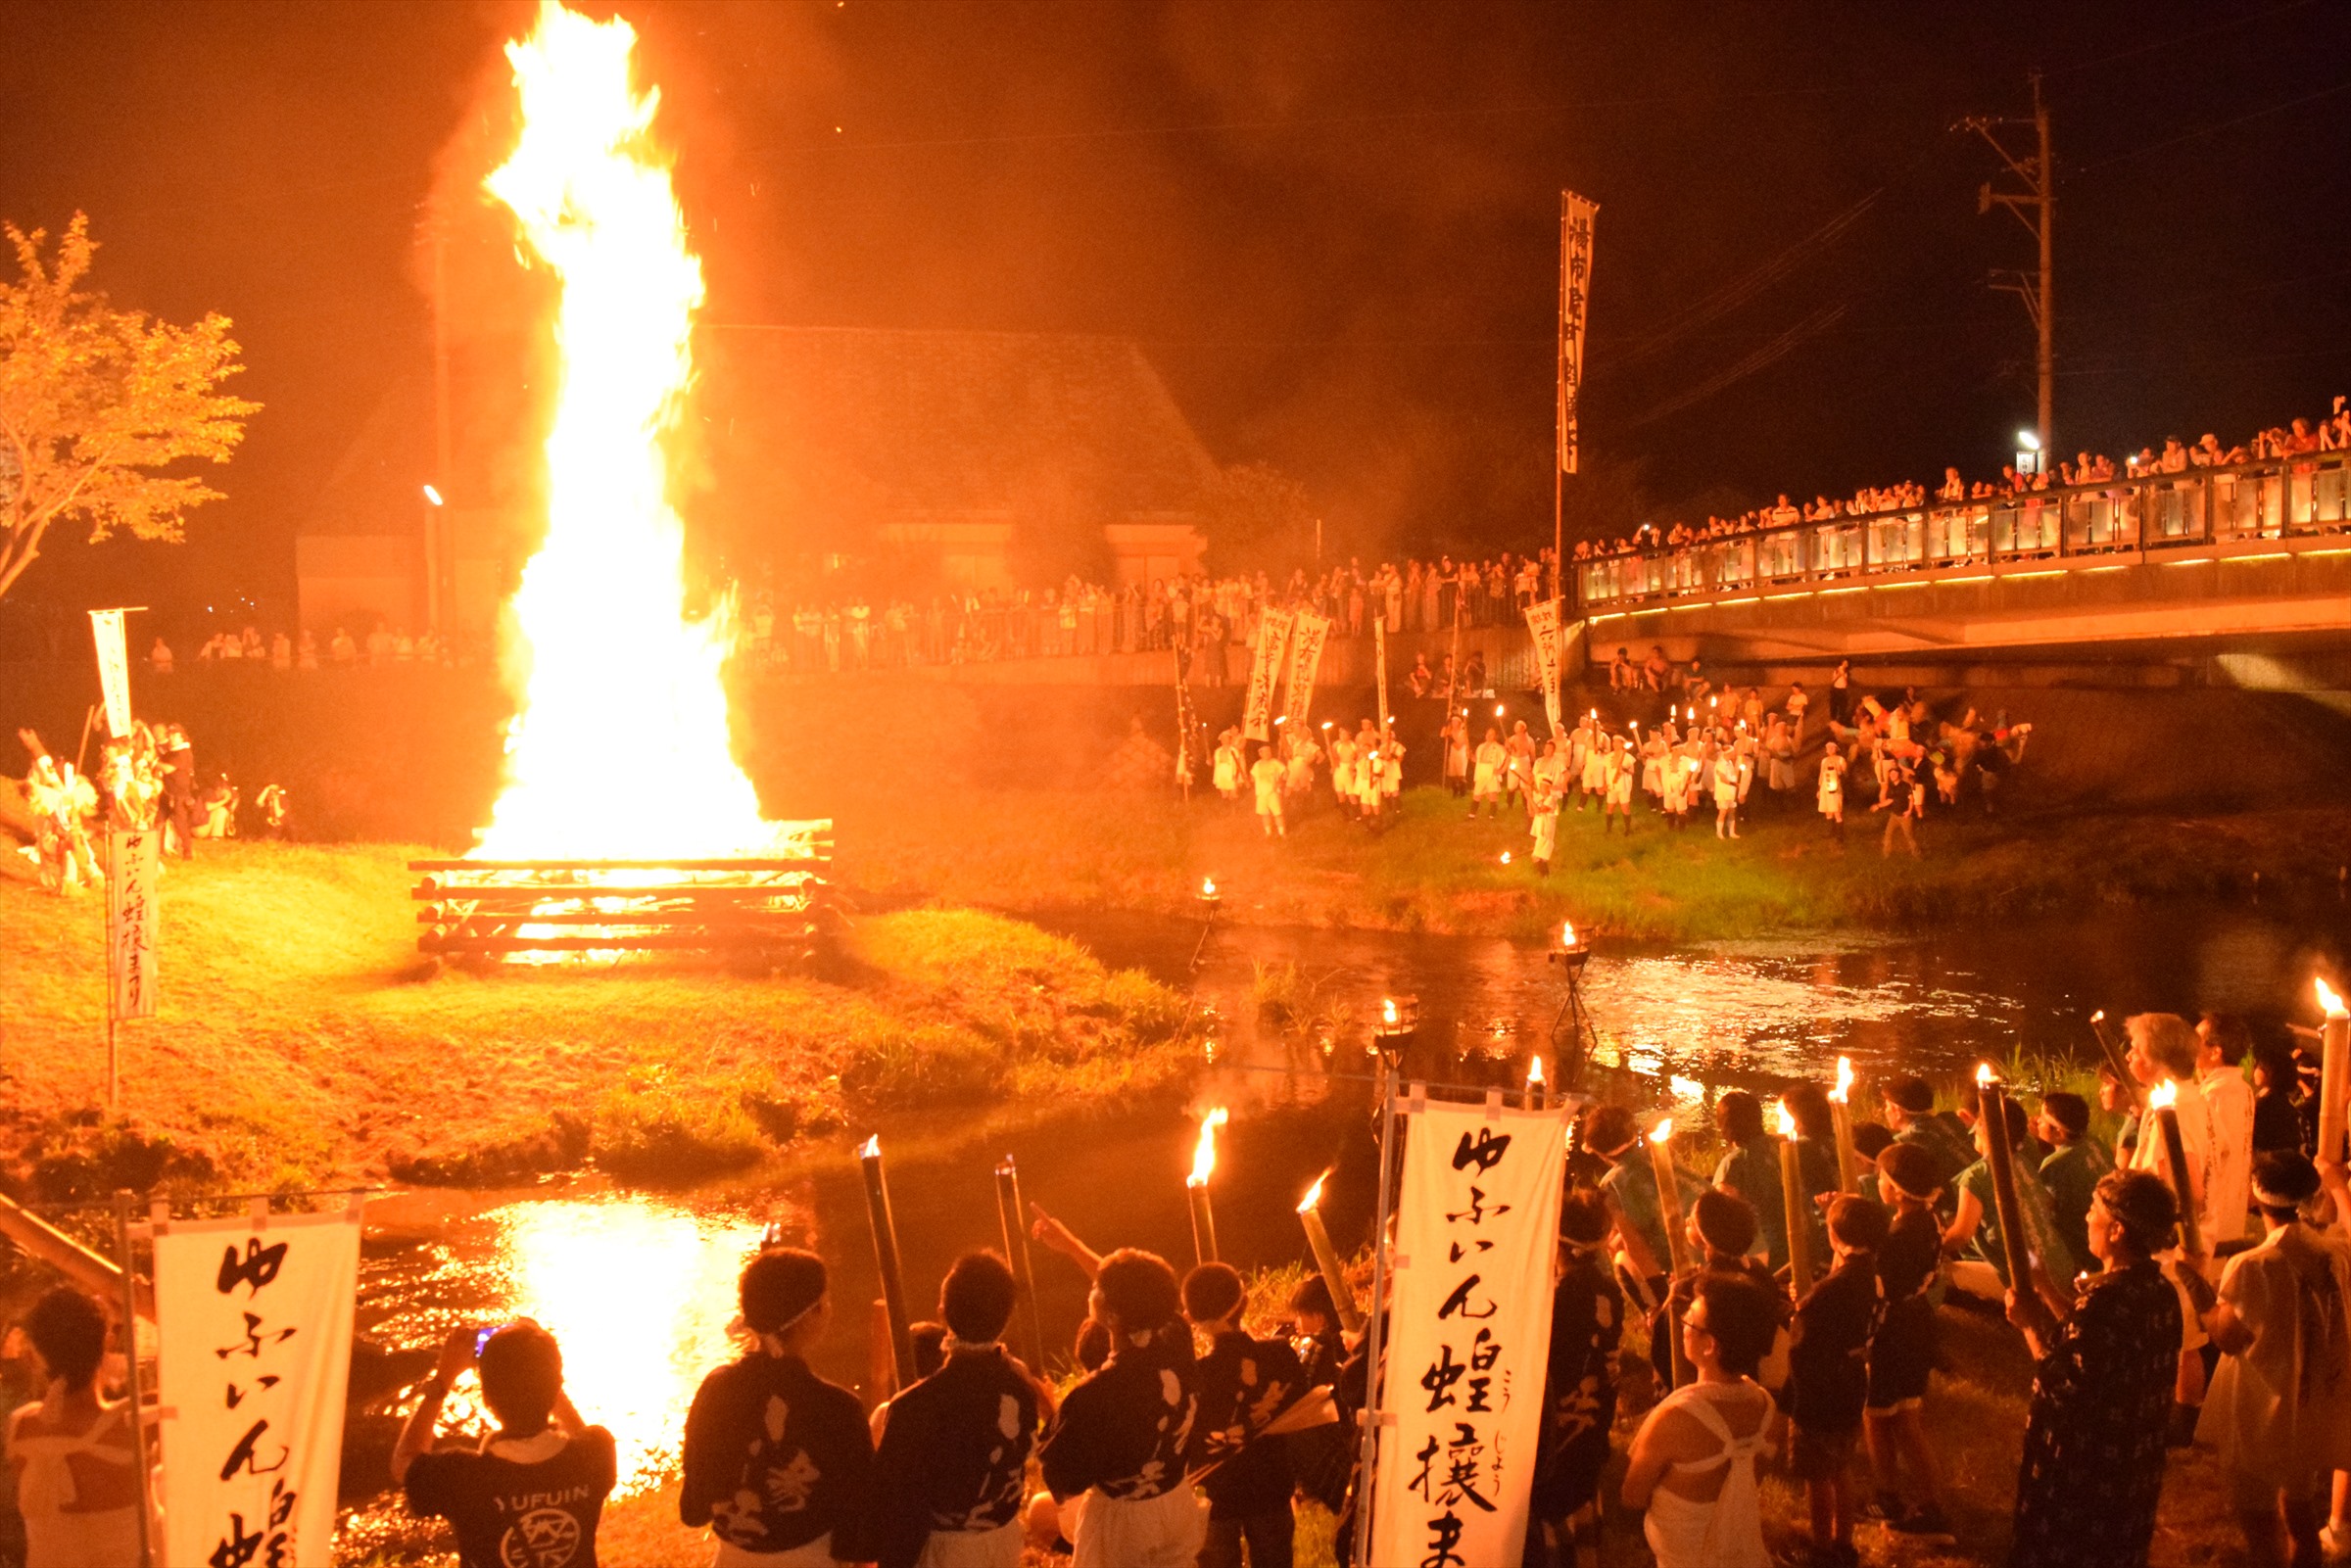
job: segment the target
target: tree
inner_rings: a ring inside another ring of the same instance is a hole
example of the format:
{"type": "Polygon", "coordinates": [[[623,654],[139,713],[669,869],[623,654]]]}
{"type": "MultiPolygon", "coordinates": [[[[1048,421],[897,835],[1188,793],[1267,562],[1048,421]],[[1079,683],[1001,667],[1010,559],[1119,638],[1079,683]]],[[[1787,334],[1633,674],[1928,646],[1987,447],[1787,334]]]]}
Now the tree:
{"type": "Polygon", "coordinates": [[[179,542],[186,509],[220,497],[196,477],[162,471],[188,458],[226,462],[259,404],[223,394],[218,384],[242,369],[227,318],[216,312],[187,328],[150,319],[144,312],[113,309],[102,295],[79,291],[95,249],[84,214],[76,214],[50,258],[43,256],[47,232],[1,225],[16,254],[19,276],[0,283],[0,596],[7,592],[38,556],[49,527],[61,521],[87,525],[93,544],[120,530],[142,540],[179,542]]]}
{"type": "Polygon", "coordinates": [[[1313,556],[1316,515],[1306,487],[1268,463],[1246,463],[1223,467],[1206,486],[1198,501],[1212,562],[1222,569],[1245,566],[1275,566],[1313,556]]]}

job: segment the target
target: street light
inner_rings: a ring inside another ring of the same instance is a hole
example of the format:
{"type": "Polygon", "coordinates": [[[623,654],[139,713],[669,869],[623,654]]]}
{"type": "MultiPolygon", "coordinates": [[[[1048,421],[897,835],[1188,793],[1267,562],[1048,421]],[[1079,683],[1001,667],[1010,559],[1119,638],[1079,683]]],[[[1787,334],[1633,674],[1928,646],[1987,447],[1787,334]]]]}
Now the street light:
{"type": "Polygon", "coordinates": [[[445,508],[445,499],[434,484],[424,482],[420,491],[428,508],[423,520],[423,546],[425,589],[425,617],[427,630],[437,637],[441,627],[443,606],[442,602],[443,542],[441,538],[440,514],[445,508]]]}
{"type": "Polygon", "coordinates": [[[2015,468],[2019,474],[2030,476],[2041,473],[2042,457],[2041,443],[2037,433],[2031,430],[2019,430],[2016,435],[2016,455],[2015,468]]]}
{"type": "Polygon", "coordinates": [[[434,485],[428,483],[421,486],[423,496],[428,504],[437,507],[445,506],[445,499],[434,485]]]}

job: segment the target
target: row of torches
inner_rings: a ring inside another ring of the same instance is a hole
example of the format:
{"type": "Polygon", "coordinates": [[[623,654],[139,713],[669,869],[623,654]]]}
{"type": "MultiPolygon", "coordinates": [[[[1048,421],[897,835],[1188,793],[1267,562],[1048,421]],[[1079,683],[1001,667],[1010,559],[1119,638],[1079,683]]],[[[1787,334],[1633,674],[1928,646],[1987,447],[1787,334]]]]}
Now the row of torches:
{"type": "MultiPolygon", "coordinates": [[[[2006,1086],[1987,1062],[1975,1071],[2001,1238],[2010,1280],[2029,1281],[2032,1269],[2005,1114],[2006,1086]]],[[[2196,1214],[2186,1184],[2186,1158],[2177,1111],[2178,1084],[2168,1078],[2142,1092],[2105,1025],[2103,1010],[2091,1016],[2092,1030],[2118,1082],[2150,1116],[2164,1146],[2179,1207],[2182,1248],[2192,1257],[2203,1252],[2196,1214]]],[[[878,1135],[859,1149],[890,1339],[890,1355],[900,1387],[911,1380],[911,1337],[878,1135]]],[[[2321,1159],[2342,1159],[2347,1098],[2351,1098],[2351,1010],[2322,976],[2314,988],[2324,1018],[2318,1148],[2321,1159]]],[[[1808,1227],[1801,1219],[1811,1206],[1801,1170],[1797,1121],[1784,1099],[1778,1107],[1781,1171],[1792,1282],[1800,1297],[1816,1276],[1808,1227]]],[[[1026,1315],[1032,1364],[1041,1364],[1043,1342],[1032,1286],[1016,1164],[1008,1154],[995,1169],[1000,1223],[1026,1315]]],[[[1220,1105],[1204,1112],[1185,1186],[1195,1253],[1201,1263],[1219,1259],[1210,1183],[1217,1164],[1216,1131],[1229,1123],[1229,1109],[1220,1105]]],[[[1319,1208],[1331,1170],[1324,1170],[1306,1192],[1296,1211],[1344,1330],[1353,1335],[1365,1323],[1319,1208]]],[[[1646,1135],[1674,1274],[1685,1273],[1692,1265],[1676,1166],[1671,1152],[1673,1117],[1663,1117],[1646,1135]]],[[[1829,1093],[1841,1194],[1859,1194],[1861,1171],[1851,1133],[1850,1094],[1856,1078],[1849,1057],[1838,1057],[1836,1085],[1829,1093]]],[[[1532,1058],[1521,1103],[1528,1111],[1553,1108],[1543,1058],[1532,1058]]],[[[1391,1043],[1410,1028],[1395,998],[1383,998],[1378,1035],[1391,1043]]],[[[1586,955],[1570,921],[1553,959],[1573,962],[1586,955]]],[[[1220,898],[1213,880],[1203,879],[1201,898],[1210,904],[1220,898]]]]}

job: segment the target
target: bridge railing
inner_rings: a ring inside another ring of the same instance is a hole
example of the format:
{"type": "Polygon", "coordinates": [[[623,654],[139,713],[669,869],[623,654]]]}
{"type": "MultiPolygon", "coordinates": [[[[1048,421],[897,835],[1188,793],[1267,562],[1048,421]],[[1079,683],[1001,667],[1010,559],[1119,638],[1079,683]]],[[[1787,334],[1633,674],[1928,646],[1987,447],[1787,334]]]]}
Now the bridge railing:
{"type": "Polygon", "coordinates": [[[1574,577],[1584,612],[1629,611],[1685,599],[1813,584],[1896,580],[1953,568],[2106,557],[2167,555],[2180,550],[2269,540],[2291,541],[2351,533],[2351,452],[2338,450],[2248,463],[2104,481],[2096,484],[1795,524],[1575,563],[1574,577]]]}

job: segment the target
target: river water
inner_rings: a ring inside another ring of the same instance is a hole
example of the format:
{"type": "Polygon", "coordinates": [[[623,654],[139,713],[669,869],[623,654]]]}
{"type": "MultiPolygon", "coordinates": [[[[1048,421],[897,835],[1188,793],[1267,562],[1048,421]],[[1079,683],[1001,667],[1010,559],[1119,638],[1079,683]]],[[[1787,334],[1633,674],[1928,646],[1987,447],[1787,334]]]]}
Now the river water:
{"type": "MultiPolygon", "coordinates": [[[[685,1405],[704,1371],[726,1356],[734,1275],[769,1222],[825,1255],[835,1270],[836,1326],[823,1370],[852,1387],[868,1381],[864,1304],[880,1295],[853,1142],[881,1133],[911,1307],[925,1316],[943,1268],[962,1250],[1002,1244],[990,1170],[1002,1154],[1016,1159],[1025,1193],[1099,1249],[1134,1244],[1185,1263],[1192,1249],[1183,1186],[1202,1107],[1229,1106],[1213,1191],[1222,1255],[1242,1267],[1305,1259],[1295,1204],[1320,1171],[1334,1171],[1323,1209],[1343,1251],[1365,1241],[1372,1208],[1367,1034],[1388,998],[1411,1023],[1406,1071],[1435,1082],[1517,1087],[1538,1052],[1558,1070],[1562,972],[1542,950],[1499,939],[1223,926],[1089,912],[1036,918],[1118,967],[1139,967],[1189,992],[1210,1024],[1211,1054],[1193,1100],[1113,1112],[1024,1107],[993,1116],[891,1117],[800,1156],[758,1183],[676,1196],[625,1191],[589,1176],[512,1191],[399,1193],[372,1205],[362,1269],[345,1490],[345,1555],[423,1544],[380,1491],[398,1413],[448,1327],[531,1315],[564,1344],[568,1384],[584,1415],[615,1431],[625,1491],[654,1485],[674,1464],[685,1405]],[[1258,1006],[1267,989],[1293,1002],[1281,1022],[1258,1006]]],[[[1726,1086],[1771,1090],[1800,1076],[1827,1077],[1842,1053],[1864,1074],[1918,1071],[1959,1078],[1983,1058],[2079,1059],[2089,1051],[2088,1014],[2215,1009],[2245,1013],[2265,1040],[2311,1017],[2310,974],[2351,950],[2351,909],[2332,901],[2302,907],[2136,908],[1926,936],[1811,935],[1679,947],[1600,947],[1582,973],[1595,1080],[1660,1106],[1688,1106],[1726,1086]]],[[[1081,1276],[1040,1249],[1036,1291],[1049,1352],[1059,1357],[1084,1311],[1081,1276]]]]}

